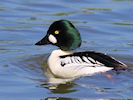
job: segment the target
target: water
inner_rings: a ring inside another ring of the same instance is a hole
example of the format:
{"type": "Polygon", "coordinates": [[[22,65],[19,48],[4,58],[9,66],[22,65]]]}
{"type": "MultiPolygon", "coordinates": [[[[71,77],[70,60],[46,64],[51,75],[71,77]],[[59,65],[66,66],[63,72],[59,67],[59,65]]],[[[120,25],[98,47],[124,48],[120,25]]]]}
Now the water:
{"type": "Polygon", "coordinates": [[[100,74],[90,77],[84,77],[68,82],[64,84],[55,85],[48,83],[49,80],[43,71],[47,66],[46,61],[49,54],[52,50],[57,49],[57,47],[51,46],[39,47],[34,45],[46,32],[49,26],[53,21],[61,19],[67,19],[73,22],[74,24],[79,30],[81,34],[83,41],[82,45],[78,50],[93,50],[103,52],[113,56],[118,59],[125,63],[132,69],[133,65],[133,12],[133,0],[96,0],[98,1],[90,0],[78,0],[74,1],[70,0],[31,0],[1,0],[0,3],[0,67],[0,100],[47,100],[51,99],[66,100],[75,100],[79,99],[83,100],[94,99],[100,99],[123,98],[133,98],[133,84],[133,75],[132,71],[123,71],[118,73],[113,71],[107,73],[112,75],[112,79],[108,79],[105,75],[100,74]]]}

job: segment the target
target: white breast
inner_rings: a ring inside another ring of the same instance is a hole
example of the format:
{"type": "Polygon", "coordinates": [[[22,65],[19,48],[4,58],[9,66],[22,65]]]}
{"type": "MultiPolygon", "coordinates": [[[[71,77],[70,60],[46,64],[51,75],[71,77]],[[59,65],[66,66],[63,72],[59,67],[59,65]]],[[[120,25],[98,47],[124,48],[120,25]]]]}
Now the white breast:
{"type": "Polygon", "coordinates": [[[92,60],[94,59],[88,58],[84,56],[83,57],[81,60],[81,58],[76,56],[61,58],[59,56],[71,54],[71,52],[67,52],[60,50],[54,50],[51,54],[48,60],[48,64],[51,71],[54,75],[62,78],[71,78],[83,76],[89,75],[93,75],[93,74],[101,72],[105,72],[111,70],[112,68],[104,66],[104,65],[98,62],[95,64],[91,63],[90,60],[94,61],[92,60]],[[82,59],[84,60],[85,62],[82,61],[82,59]]]}

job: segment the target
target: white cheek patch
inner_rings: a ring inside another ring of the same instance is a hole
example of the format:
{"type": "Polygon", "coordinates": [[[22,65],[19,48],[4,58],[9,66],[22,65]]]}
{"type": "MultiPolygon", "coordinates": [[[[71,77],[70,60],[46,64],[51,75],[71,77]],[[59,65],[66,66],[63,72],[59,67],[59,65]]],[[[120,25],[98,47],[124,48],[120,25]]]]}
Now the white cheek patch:
{"type": "Polygon", "coordinates": [[[50,39],[48,40],[54,44],[57,43],[57,39],[52,35],[49,35],[48,39],[50,39]]]}

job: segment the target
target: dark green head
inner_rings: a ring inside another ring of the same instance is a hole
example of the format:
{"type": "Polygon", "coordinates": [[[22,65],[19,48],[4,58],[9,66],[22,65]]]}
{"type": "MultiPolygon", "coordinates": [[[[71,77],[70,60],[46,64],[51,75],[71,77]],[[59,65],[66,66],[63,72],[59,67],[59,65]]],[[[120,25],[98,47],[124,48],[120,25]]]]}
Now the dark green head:
{"type": "Polygon", "coordinates": [[[77,48],[81,45],[81,39],[80,35],[78,31],[73,25],[70,21],[66,20],[58,20],[60,21],[55,21],[55,22],[51,24],[47,32],[47,34],[43,39],[36,43],[36,45],[40,45],[51,44],[58,46],[61,49],[66,51],[73,50],[77,48]]]}

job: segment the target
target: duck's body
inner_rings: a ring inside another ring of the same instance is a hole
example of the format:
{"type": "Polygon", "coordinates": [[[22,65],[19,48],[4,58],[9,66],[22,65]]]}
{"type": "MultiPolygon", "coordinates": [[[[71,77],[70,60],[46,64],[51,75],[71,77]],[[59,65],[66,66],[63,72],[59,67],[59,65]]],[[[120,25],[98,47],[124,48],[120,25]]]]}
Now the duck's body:
{"type": "Polygon", "coordinates": [[[92,51],[78,52],[72,52],[72,51],[81,45],[81,39],[80,35],[78,31],[69,21],[65,20],[61,20],[54,22],[50,27],[46,36],[40,41],[35,45],[39,45],[48,44],[50,43],[59,47],[61,48],[58,50],[54,50],[51,54],[48,59],[48,62],[49,68],[53,75],[57,77],[66,78],[71,78],[89,75],[93,75],[97,73],[104,72],[114,69],[117,70],[122,69],[126,69],[127,67],[127,66],[119,61],[118,61],[111,57],[104,54],[92,51]]]}
{"type": "Polygon", "coordinates": [[[57,77],[66,78],[70,78],[84,76],[89,76],[93,75],[97,73],[104,72],[114,69],[116,70],[124,68],[122,67],[124,64],[120,62],[115,60],[115,59],[104,54],[92,51],[78,52],[73,52],[75,53],[63,51],[59,49],[60,50],[54,50],[51,54],[48,60],[48,62],[49,68],[52,73],[53,74],[57,77]]]}
{"type": "Polygon", "coordinates": [[[56,77],[66,78],[70,78],[83,76],[88,75],[92,75],[99,72],[105,72],[110,70],[114,68],[108,67],[106,67],[101,63],[97,61],[94,61],[94,59],[88,57],[84,55],[85,56],[81,56],[83,57],[76,55],[75,57],[74,53],[62,51],[63,50],[54,50],[51,54],[48,60],[48,64],[51,71],[56,77]],[[92,63],[93,62],[95,63],[92,63]]]}

